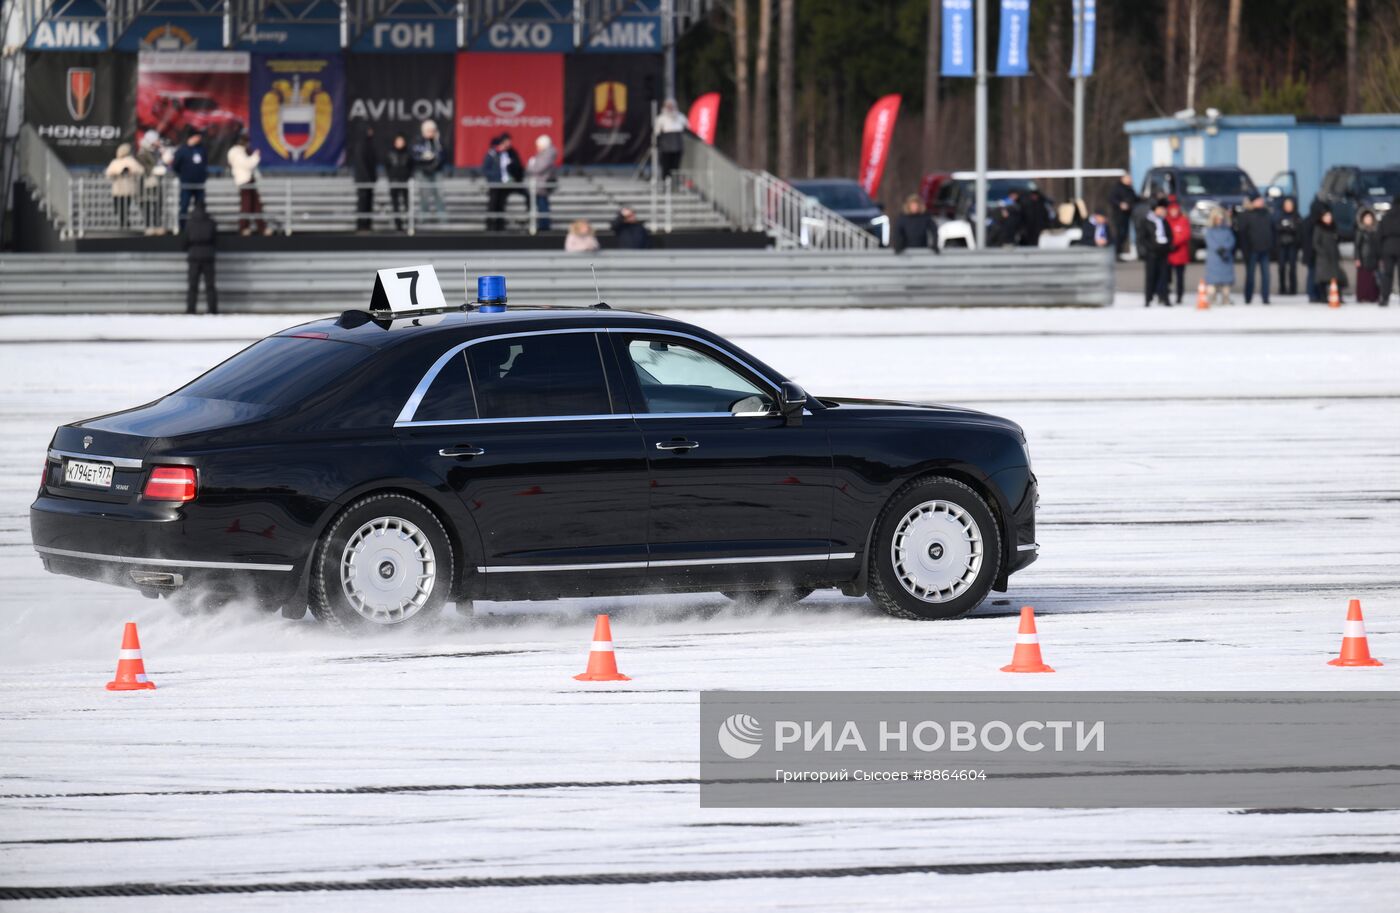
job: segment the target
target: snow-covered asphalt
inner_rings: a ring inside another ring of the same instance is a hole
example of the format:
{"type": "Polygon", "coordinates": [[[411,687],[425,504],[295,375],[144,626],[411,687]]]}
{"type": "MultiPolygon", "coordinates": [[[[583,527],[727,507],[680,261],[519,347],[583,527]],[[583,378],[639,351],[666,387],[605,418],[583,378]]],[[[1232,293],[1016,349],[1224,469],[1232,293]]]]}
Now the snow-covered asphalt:
{"type": "Polygon", "coordinates": [[[815,392],[974,404],[1025,426],[1041,487],[1040,560],[969,618],[931,625],[889,620],[865,601],[819,592],[796,609],[737,611],[718,595],[477,605],[474,618],[446,614],[434,627],[354,640],[239,606],[215,616],[181,616],[134,593],[44,574],[30,545],[26,509],[54,425],[152,399],[293,317],[12,317],[0,319],[0,603],[0,903],[6,909],[81,911],[348,909],[676,910],[1139,909],[1313,910],[1337,896],[1358,908],[1390,909],[1400,888],[1400,812],[1172,810],[702,810],[698,804],[697,690],[1400,689],[1400,308],[1280,306],[1221,310],[705,312],[679,315],[723,333],[815,392]],[[620,666],[634,681],[604,686],[578,684],[596,611],[611,612],[620,666]],[[137,620],[155,692],[106,693],[124,620],[137,620]],[[1362,599],[1378,670],[1329,668],[1350,597],[1362,599]],[[1005,676],[1020,604],[1035,605],[1050,676],[1005,676]],[[13,900],[19,887],[98,888],[90,899],[13,900]]]}

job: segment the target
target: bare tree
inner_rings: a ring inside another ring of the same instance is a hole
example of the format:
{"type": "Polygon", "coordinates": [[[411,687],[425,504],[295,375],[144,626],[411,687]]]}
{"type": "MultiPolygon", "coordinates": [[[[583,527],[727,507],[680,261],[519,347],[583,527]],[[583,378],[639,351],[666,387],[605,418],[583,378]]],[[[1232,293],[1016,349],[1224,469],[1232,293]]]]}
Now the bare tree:
{"type": "Polygon", "coordinates": [[[1358,0],[1346,0],[1346,77],[1345,112],[1354,112],[1358,110],[1358,65],[1357,46],[1358,0]]]}
{"type": "Polygon", "coordinates": [[[777,167],[779,176],[786,179],[794,174],[794,137],[797,127],[794,117],[794,60],[795,56],[794,33],[795,0],[779,0],[778,120],[777,129],[778,142],[777,167]]]}
{"type": "Polygon", "coordinates": [[[734,0],[733,8],[734,24],[734,46],[736,93],[736,139],[735,156],[740,165],[748,165],[751,157],[752,117],[749,70],[750,54],[748,35],[748,0],[734,0]]]}
{"type": "Polygon", "coordinates": [[[1166,0],[1165,15],[1165,92],[1168,108],[1175,104],[1177,51],[1178,39],[1178,28],[1180,16],[1179,0],[1166,0]]]}
{"type": "Polygon", "coordinates": [[[1225,83],[1232,86],[1238,84],[1238,56],[1242,0],[1229,0],[1225,56],[1225,83]]]}
{"type": "Polygon", "coordinates": [[[1196,93],[1199,77],[1200,54],[1199,27],[1202,0],[1188,0],[1188,70],[1186,96],[1186,107],[1194,110],[1196,93]]]}
{"type": "Polygon", "coordinates": [[[770,167],[769,154],[769,141],[771,129],[770,104],[770,82],[769,78],[771,58],[772,10],[772,0],[759,0],[759,17],[753,111],[753,142],[752,146],[753,166],[766,170],[770,167]]]}
{"type": "Polygon", "coordinates": [[[925,57],[924,103],[923,114],[922,157],[924,167],[933,167],[938,160],[940,100],[939,95],[941,44],[941,0],[929,0],[928,42],[925,57]]]}

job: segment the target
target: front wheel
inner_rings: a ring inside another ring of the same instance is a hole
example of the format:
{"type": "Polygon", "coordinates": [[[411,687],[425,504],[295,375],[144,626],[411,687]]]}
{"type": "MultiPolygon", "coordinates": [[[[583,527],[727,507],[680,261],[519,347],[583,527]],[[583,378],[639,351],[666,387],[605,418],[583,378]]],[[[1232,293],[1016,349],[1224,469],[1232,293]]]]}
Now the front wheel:
{"type": "Polygon", "coordinates": [[[320,541],[314,555],[310,591],[310,609],[316,617],[345,630],[363,631],[395,626],[436,613],[448,598],[455,564],[449,539],[438,518],[420,501],[402,494],[380,494],[363,497],[346,508],[333,522],[320,541]]]}
{"type": "Polygon", "coordinates": [[[870,595],[883,610],[896,617],[927,620],[951,618],[970,612],[984,600],[999,572],[1002,552],[1000,529],[987,502],[967,484],[947,478],[936,477],[913,481],[899,490],[882,511],[877,523],[870,554],[870,595]]]}

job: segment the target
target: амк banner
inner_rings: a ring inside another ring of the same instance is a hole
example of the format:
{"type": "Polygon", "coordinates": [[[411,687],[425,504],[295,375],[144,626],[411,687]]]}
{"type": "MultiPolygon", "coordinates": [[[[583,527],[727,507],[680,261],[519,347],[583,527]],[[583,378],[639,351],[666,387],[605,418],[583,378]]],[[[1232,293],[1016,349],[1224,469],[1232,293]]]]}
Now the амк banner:
{"type": "Polygon", "coordinates": [[[573,54],[567,59],[565,84],[567,89],[565,159],[574,164],[628,164],[640,161],[650,150],[652,127],[652,105],[661,103],[661,59],[653,55],[621,54],[573,54]]]}
{"type": "Polygon", "coordinates": [[[253,148],[262,151],[262,166],[299,166],[332,167],[341,164],[346,147],[344,59],[338,55],[254,55],[250,80],[251,136],[253,148]]]}
{"type": "Polygon", "coordinates": [[[377,151],[382,155],[391,145],[394,134],[403,132],[410,146],[420,134],[422,122],[432,119],[438,126],[440,135],[445,142],[451,140],[454,115],[454,54],[396,55],[364,54],[347,56],[348,118],[356,135],[365,124],[374,128],[377,151]]]}
{"type": "Polygon", "coordinates": [[[117,145],[131,138],[134,123],[137,71],[135,55],[105,52],[41,52],[26,54],[25,91],[25,122],[31,125],[64,162],[70,165],[105,165],[112,159],[117,145]]]}

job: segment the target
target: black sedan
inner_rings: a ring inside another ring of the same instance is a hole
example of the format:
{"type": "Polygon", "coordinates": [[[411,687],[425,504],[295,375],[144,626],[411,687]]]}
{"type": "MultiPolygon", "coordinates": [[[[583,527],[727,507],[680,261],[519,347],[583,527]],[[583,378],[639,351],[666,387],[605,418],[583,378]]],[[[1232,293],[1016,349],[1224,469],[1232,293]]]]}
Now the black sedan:
{"type": "Polygon", "coordinates": [[[346,629],[388,626],[427,616],[452,601],[717,590],[737,600],[800,599],[821,586],[870,596],[889,613],[906,618],[947,618],[968,612],[1037,556],[1033,520],[1038,495],[1022,430],[1009,420],[961,408],[810,396],[778,372],[714,334],[671,319],[613,309],[459,308],[399,318],[357,311],[291,328],[254,344],[172,394],[142,406],[57,428],[30,517],[34,545],[48,571],[111,582],[178,599],[247,597],[296,617],[307,610],[346,629]]]}

